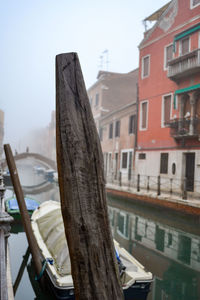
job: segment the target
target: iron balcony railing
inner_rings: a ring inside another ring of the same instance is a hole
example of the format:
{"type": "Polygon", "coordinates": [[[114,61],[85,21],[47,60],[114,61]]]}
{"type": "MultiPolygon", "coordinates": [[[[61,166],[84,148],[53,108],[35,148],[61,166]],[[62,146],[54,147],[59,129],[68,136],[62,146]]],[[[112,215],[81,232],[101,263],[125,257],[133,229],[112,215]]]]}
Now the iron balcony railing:
{"type": "Polygon", "coordinates": [[[198,118],[191,119],[179,118],[181,119],[172,120],[166,124],[168,128],[169,126],[170,128],[170,135],[174,138],[183,138],[181,137],[187,138],[198,137],[200,134],[200,119],[198,118]]]}
{"type": "Polygon", "coordinates": [[[175,81],[183,77],[188,76],[192,74],[194,74],[200,71],[200,49],[197,49],[193,51],[169,61],[168,64],[168,73],[167,75],[170,79],[175,81]]]}

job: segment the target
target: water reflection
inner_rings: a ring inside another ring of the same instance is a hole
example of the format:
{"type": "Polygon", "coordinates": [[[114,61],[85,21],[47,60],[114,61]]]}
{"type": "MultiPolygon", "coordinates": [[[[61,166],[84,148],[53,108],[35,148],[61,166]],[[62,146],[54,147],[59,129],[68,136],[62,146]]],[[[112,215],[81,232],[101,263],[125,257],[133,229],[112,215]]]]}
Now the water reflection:
{"type": "MultiPolygon", "coordinates": [[[[149,208],[131,203],[126,199],[108,197],[109,206],[108,208],[112,232],[115,239],[150,271],[154,274],[155,278],[151,293],[149,295],[148,300],[200,300],[200,232],[199,221],[194,218],[185,217],[181,217],[176,214],[149,208]]],[[[12,276],[14,282],[24,257],[27,247],[27,242],[22,226],[18,225],[12,226],[12,233],[9,240],[11,256],[12,276]]],[[[29,258],[29,260],[16,293],[15,300],[30,299],[40,300],[51,299],[49,295],[45,295],[39,288],[38,284],[34,279],[34,271],[29,258]]],[[[35,187],[45,182],[43,174],[38,174],[34,171],[33,166],[39,163],[31,159],[27,161],[17,162],[17,166],[19,175],[22,185],[32,187],[32,193],[35,187]]],[[[34,198],[41,203],[50,199],[59,201],[59,192],[57,184],[51,184],[50,188],[41,190],[39,194],[26,194],[26,195],[34,198]]]]}
{"type": "Polygon", "coordinates": [[[130,208],[115,207],[115,201],[113,200],[108,209],[113,236],[133,255],[149,270],[154,274],[155,278],[151,294],[150,294],[148,299],[157,300],[196,300],[200,299],[200,236],[195,235],[167,225],[163,223],[159,222],[129,211],[130,208]]]}

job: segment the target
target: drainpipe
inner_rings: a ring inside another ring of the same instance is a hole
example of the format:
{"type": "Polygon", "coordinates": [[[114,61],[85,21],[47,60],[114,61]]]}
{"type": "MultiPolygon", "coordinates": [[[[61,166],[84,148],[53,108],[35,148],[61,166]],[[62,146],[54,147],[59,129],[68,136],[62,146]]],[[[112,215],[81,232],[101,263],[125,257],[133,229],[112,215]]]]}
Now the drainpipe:
{"type": "Polygon", "coordinates": [[[135,129],[134,147],[133,163],[133,168],[135,168],[135,160],[136,152],[135,154],[137,147],[137,141],[138,125],[138,119],[139,103],[139,90],[138,83],[136,83],[136,114],[135,129]]]}

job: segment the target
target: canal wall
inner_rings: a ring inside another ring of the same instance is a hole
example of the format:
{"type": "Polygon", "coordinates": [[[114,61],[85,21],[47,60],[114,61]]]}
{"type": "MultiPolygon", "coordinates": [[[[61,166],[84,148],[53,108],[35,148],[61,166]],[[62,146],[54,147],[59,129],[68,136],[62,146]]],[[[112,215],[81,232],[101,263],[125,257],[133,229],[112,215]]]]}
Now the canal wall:
{"type": "Polygon", "coordinates": [[[145,192],[143,191],[139,192],[135,189],[127,187],[121,187],[117,185],[111,184],[107,184],[106,187],[107,193],[114,195],[115,195],[132,199],[133,202],[137,202],[142,203],[149,206],[156,206],[169,209],[188,214],[200,216],[200,199],[198,200],[190,199],[184,200],[177,196],[168,194],[163,194],[158,196],[156,193],[150,192],[145,192]]]}

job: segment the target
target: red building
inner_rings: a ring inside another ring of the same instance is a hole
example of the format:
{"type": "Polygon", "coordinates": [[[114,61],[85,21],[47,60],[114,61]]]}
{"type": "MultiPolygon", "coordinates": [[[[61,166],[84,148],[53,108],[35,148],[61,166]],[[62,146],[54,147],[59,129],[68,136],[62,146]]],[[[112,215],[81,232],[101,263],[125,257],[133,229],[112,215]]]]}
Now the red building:
{"type": "Polygon", "coordinates": [[[140,54],[139,71],[139,96],[138,137],[136,161],[136,172],[142,175],[155,176],[161,175],[163,177],[174,179],[178,188],[183,189],[183,181],[186,185],[186,191],[194,192],[200,188],[200,0],[173,0],[144,20],[145,22],[152,21],[156,21],[153,27],[144,33],[144,37],[139,47],[140,54]]]}

